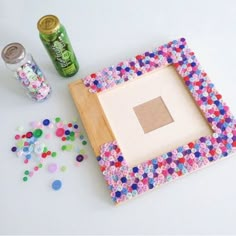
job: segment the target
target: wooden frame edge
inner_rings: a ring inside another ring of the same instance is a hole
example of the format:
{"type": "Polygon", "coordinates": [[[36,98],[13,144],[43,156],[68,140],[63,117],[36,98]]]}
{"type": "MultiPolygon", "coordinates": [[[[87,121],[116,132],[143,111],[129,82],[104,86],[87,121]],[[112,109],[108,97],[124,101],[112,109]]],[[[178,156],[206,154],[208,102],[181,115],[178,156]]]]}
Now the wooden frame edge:
{"type": "Polygon", "coordinates": [[[105,143],[111,142],[115,140],[114,134],[113,133],[108,122],[101,105],[97,94],[89,92],[88,88],[86,88],[82,81],[83,80],[78,80],[69,84],[69,89],[81,118],[82,122],[84,126],[88,136],[94,152],[96,156],[100,156],[100,147],[105,143]]]}

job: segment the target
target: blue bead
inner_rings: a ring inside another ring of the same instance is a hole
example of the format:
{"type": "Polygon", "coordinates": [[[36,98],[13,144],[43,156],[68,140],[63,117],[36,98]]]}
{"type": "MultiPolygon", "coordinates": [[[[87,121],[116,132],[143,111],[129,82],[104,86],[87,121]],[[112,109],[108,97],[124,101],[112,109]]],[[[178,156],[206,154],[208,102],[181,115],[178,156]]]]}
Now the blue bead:
{"type": "Polygon", "coordinates": [[[122,162],[124,160],[123,156],[119,156],[118,159],[119,162],[122,162]]]}
{"type": "Polygon", "coordinates": [[[168,152],[167,155],[170,157],[173,155],[172,152],[168,152]]]}
{"type": "Polygon", "coordinates": [[[226,152],[224,152],[223,155],[225,157],[229,154],[226,152]]]}
{"type": "Polygon", "coordinates": [[[69,135],[70,133],[69,129],[68,131],[67,129],[65,132],[65,135],[69,135]]]}
{"type": "Polygon", "coordinates": [[[97,161],[100,161],[102,159],[99,155],[97,158],[97,161]]]}
{"type": "Polygon", "coordinates": [[[173,62],[172,58],[167,58],[168,63],[172,63],[173,62]]]}
{"type": "Polygon", "coordinates": [[[28,152],[29,151],[28,147],[24,147],[23,150],[24,152],[28,152]]]}
{"type": "Polygon", "coordinates": [[[133,170],[134,173],[137,173],[139,171],[138,167],[134,167],[133,170]]]}
{"type": "Polygon", "coordinates": [[[147,177],[147,173],[144,173],[143,176],[143,178],[146,178],[147,177]]]}
{"type": "Polygon", "coordinates": [[[131,68],[127,67],[126,66],[125,71],[129,72],[131,70],[129,69],[131,68]]]}
{"type": "Polygon", "coordinates": [[[179,48],[182,49],[186,46],[183,45],[180,45],[179,48]]]}
{"type": "Polygon", "coordinates": [[[200,152],[196,152],[194,153],[195,157],[200,157],[201,153],[200,155],[200,152]]]}
{"type": "Polygon", "coordinates": [[[153,164],[157,164],[157,159],[153,159],[152,162],[153,164]]]}
{"type": "Polygon", "coordinates": [[[126,195],[128,192],[129,191],[125,188],[122,189],[122,194],[126,195]]]}
{"type": "Polygon", "coordinates": [[[156,169],[158,168],[158,164],[153,164],[153,168],[156,169]]]}
{"type": "Polygon", "coordinates": [[[178,152],[182,152],[183,151],[183,147],[178,147],[177,150],[178,152]]]}
{"type": "Polygon", "coordinates": [[[191,64],[192,67],[196,66],[196,64],[197,63],[193,62],[191,64]]]}
{"type": "Polygon", "coordinates": [[[63,183],[59,180],[55,180],[52,184],[52,188],[55,190],[59,190],[61,188],[62,184],[63,183]]]}
{"type": "Polygon", "coordinates": [[[184,166],[181,162],[179,165],[178,163],[178,167],[181,171],[184,167],[184,166]]]}
{"type": "Polygon", "coordinates": [[[154,183],[154,179],[149,178],[151,179],[148,180],[149,184],[153,184],[154,183]]]}
{"type": "Polygon", "coordinates": [[[122,177],[121,180],[122,183],[126,183],[127,182],[127,178],[126,177],[122,177]]]}
{"type": "Polygon", "coordinates": [[[186,151],[188,155],[189,154],[191,153],[191,149],[189,149],[186,151]]]}
{"type": "Polygon", "coordinates": [[[150,57],[154,57],[156,55],[154,53],[150,53],[149,55],[150,57]]]}
{"type": "Polygon", "coordinates": [[[119,198],[121,197],[121,192],[119,191],[118,190],[115,194],[116,197],[119,198]]]}
{"type": "Polygon", "coordinates": [[[117,71],[121,71],[122,68],[119,66],[117,67],[116,68],[117,71]]]}
{"type": "Polygon", "coordinates": [[[153,189],[154,185],[153,184],[149,184],[149,189],[153,189]]]}
{"type": "Polygon", "coordinates": [[[138,185],[136,184],[132,184],[131,188],[134,190],[136,190],[138,187],[138,185]]]}
{"type": "Polygon", "coordinates": [[[214,160],[213,157],[209,157],[208,159],[210,162],[214,160]]]}
{"type": "Polygon", "coordinates": [[[50,120],[49,119],[45,119],[44,121],[43,119],[43,124],[44,126],[48,126],[50,124],[50,120]]]}
{"type": "Polygon", "coordinates": [[[96,79],[93,83],[96,85],[98,85],[99,81],[97,80],[96,79]]]}
{"type": "Polygon", "coordinates": [[[26,159],[29,159],[27,160],[31,159],[31,155],[29,154],[27,154],[26,157],[26,159]]]}
{"type": "Polygon", "coordinates": [[[137,73],[138,76],[142,75],[142,73],[143,72],[139,71],[137,73]]]}
{"type": "Polygon", "coordinates": [[[225,110],[223,108],[221,111],[220,109],[220,114],[223,115],[225,114],[225,110]]]}
{"type": "Polygon", "coordinates": [[[220,102],[217,100],[213,102],[215,103],[214,104],[217,106],[219,106],[220,102]]]}
{"type": "Polygon", "coordinates": [[[76,123],[74,126],[75,129],[78,129],[78,125],[76,123]]]}

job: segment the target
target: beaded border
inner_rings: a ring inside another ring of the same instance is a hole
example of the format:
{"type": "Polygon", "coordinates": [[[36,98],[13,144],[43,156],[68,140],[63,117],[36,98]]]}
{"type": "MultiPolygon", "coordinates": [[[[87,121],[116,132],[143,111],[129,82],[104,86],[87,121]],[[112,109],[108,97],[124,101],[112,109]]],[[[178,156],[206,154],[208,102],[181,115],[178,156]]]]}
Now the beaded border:
{"type": "Polygon", "coordinates": [[[83,79],[85,86],[88,87],[90,92],[97,93],[113,87],[161,67],[173,65],[182,78],[189,91],[213,130],[213,134],[210,136],[202,137],[198,140],[185,145],[133,167],[129,167],[116,141],[104,144],[101,148],[101,154],[97,158],[102,172],[108,184],[111,194],[112,199],[116,204],[132,198],[148,190],[175,179],[187,173],[190,173],[219,159],[226,157],[236,149],[236,122],[227,105],[223,102],[222,97],[215,88],[211,81],[207,78],[207,74],[202,70],[197,59],[193,52],[189,49],[184,38],[170,42],[153,50],[137,56],[129,60],[119,63],[115,66],[108,67],[97,73],[91,74],[83,79]]]}

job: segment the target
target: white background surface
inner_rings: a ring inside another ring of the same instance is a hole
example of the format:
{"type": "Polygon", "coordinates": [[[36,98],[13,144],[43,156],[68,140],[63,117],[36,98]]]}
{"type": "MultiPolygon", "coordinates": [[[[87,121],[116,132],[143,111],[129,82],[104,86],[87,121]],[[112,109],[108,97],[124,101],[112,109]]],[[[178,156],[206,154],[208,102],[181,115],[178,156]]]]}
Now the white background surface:
{"type": "Polygon", "coordinates": [[[60,1],[0,0],[0,50],[9,42],[17,41],[23,44],[33,55],[53,87],[53,95],[49,100],[41,104],[35,104],[25,97],[18,83],[11,79],[11,73],[5,68],[4,63],[0,61],[0,131],[0,233],[5,234],[156,234],[197,234],[236,233],[235,217],[236,213],[236,174],[235,170],[236,160],[235,155],[217,164],[148,193],[123,205],[116,207],[112,204],[104,181],[92,152],[88,153],[90,157],[79,169],[71,168],[65,175],[65,183],[62,191],[54,192],[47,185],[48,175],[41,173],[26,184],[21,181],[23,166],[10,151],[16,126],[28,124],[30,121],[58,116],[68,120],[72,119],[77,113],[66,85],[79,78],[171,40],[184,36],[218,89],[223,95],[224,100],[230,105],[232,112],[236,114],[235,94],[236,14],[236,1],[231,0],[217,1],[204,0],[194,1],[150,1],[112,0],[92,1],[60,1]],[[41,16],[49,13],[57,15],[66,27],[81,67],[80,72],[73,78],[66,80],[57,75],[38,37],[36,23],[41,16]]]}

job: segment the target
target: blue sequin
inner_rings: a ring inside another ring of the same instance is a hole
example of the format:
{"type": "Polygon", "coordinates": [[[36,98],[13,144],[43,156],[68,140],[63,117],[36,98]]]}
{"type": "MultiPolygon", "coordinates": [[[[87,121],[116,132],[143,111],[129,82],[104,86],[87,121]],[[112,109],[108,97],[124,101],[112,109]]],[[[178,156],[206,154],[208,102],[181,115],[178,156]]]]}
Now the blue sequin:
{"type": "Polygon", "coordinates": [[[118,159],[119,162],[122,162],[124,160],[123,156],[119,156],[118,159]]]}
{"type": "Polygon", "coordinates": [[[121,180],[122,183],[126,183],[127,182],[127,178],[126,177],[122,177],[121,180]]]}
{"type": "Polygon", "coordinates": [[[200,155],[200,152],[196,152],[194,153],[195,157],[200,157],[201,153],[200,155]]]}
{"type": "Polygon", "coordinates": [[[120,191],[116,191],[115,196],[118,198],[122,197],[121,196],[121,192],[120,191]]]}
{"type": "Polygon", "coordinates": [[[140,170],[139,169],[138,167],[134,167],[133,170],[134,173],[136,173],[140,170]]]}
{"type": "Polygon", "coordinates": [[[136,184],[132,184],[131,188],[134,190],[136,190],[138,187],[138,185],[136,184]]]}

